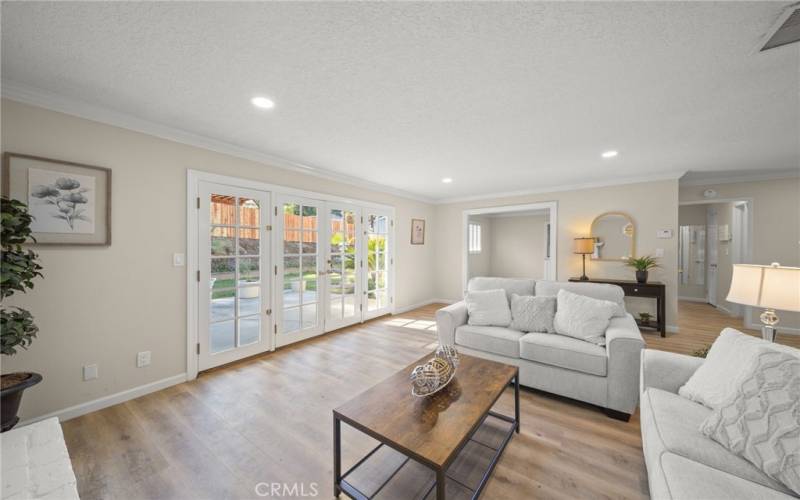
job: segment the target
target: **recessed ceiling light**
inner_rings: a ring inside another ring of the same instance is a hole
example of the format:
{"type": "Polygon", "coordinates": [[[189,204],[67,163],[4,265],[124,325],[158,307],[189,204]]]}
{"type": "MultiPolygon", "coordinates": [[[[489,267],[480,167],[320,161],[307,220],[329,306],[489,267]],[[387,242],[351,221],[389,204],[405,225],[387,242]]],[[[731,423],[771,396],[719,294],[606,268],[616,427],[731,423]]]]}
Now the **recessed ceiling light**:
{"type": "Polygon", "coordinates": [[[611,151],[606,151],[601,154],[602,157],[605,158],[612,158],[618,155],[618,151],[614,150],[609,150],[611,151]]]}
{"type": "Polygon", "coordinates": [[[256,107],[263,109],[272,109],[275,105],[273,101],[265,97],[259,96],[251,99],[251,103],[256,107]]]}
{"type": "Polygon", "coordinates": [[[449,177],[445,177],[444,179],[443,177],[441,181],[446,184],[452,183],[453,181],[453,179],[449,177]]]}

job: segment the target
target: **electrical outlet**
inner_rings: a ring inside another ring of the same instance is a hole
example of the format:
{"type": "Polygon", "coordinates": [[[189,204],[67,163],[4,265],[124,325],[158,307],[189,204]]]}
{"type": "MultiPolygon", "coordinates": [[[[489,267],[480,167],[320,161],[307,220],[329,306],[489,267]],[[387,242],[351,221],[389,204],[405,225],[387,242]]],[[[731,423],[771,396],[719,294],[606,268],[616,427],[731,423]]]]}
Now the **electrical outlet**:
{"type": "Polygon", "coordinates": [[[176,267],[183,267],[185,264],[185,254],[181,253],[174,253],[173,256],[173,266],[176,267]]]}
{"type": "Polygon", "coordinates": [[[144,351],[137,354],[137,367],[141,368],[150,364],[151,360],[151,351],[144,351]]]}
{"type": "Polygon", "coordinates": [[[658,257],[664,257],[664,249],[662,248],[658,248],[656,249],[655,250],[655,256],[658,257]]]}
{"type": "Polygon", "coordinates": [[[92,364],[90,365],[85,365],[83,368],[83,380],[86,381],[98,378],[98,364],[92,364]]]}

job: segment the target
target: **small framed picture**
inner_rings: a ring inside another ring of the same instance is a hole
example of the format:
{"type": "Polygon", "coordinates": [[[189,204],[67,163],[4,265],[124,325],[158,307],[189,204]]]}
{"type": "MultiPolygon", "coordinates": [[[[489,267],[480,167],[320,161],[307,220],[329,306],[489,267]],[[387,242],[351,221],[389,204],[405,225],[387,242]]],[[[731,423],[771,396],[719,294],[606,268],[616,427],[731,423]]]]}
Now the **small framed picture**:
{"type": "Polygon", "coordinates": [[[425,219],[411,219],[411,244],[416,245],[423,245],[425,238],[425,219]]]}
{"type": "Polygon", "coordinates": [[[3,153],[3,195],[26,203],[34,219],[31,225],[32,235],[38,244],[49,245],[111,245],[111,170],[107,168],[14,153],[3,153]]]}

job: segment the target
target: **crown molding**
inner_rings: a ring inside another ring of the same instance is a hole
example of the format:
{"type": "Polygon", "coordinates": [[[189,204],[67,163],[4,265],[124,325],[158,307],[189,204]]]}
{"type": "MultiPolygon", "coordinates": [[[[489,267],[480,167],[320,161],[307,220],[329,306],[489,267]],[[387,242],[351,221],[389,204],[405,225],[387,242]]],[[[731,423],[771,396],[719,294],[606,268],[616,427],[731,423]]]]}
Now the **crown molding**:
{"type": "Polygon", "coordinates": [[[726,184],[787,179],[796,179],[800,178],[800,169],[788,169],[784,171],[779,171],[759,173],[747,173],[737,174],[715,177],[712,176],[703,178],[703,177],[683,181],[679,182],[681,187],[710,186],[720,184],[726,184]]]}
{"type": "Polygon", "coordinates": [[[179,143],[268,165],[354,186],[426,203],[432,204],[437,202],[431,198],[381,184],[375,183],[315,166],[304,164],[230,143],[144,119],[128,114],[19,83],[3,79],[0,85],[0,93],[3,98],[22,103],[149,135],[179,143]]]}
{"type": "Polygon", "coordinates": [[[687,171],[682,171],[662,173],[640,176],[617,178],[608,180],[583,183],[568,184],[549,186],[534,189],[500,192],[470,196],[448,198],[437,200],[435,204],[450,204],[485,200],[490,199],[509,198],[537,194],[545,194],[588,189],[605,187],[609,187],[648,182],[680,179],[687,171]]]}

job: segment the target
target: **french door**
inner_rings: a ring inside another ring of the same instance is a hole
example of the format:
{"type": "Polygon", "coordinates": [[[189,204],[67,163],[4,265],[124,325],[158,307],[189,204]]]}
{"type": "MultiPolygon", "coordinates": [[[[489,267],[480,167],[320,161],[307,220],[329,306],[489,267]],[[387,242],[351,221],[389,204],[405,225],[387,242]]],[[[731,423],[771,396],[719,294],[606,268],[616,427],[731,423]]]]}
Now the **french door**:
{"type": "Polygon", "coordinates": [[[393,222],[389,212],[365,207],[364,212],[364,267],[366,271],[362,276],[364,303],[364,319],[368,319],[383,315],[391,312],[393,300],[390,284],[393,277],[391,271],[393,265],[394,257],[391,252],[392,247],[390,240],[393,233],[391,229],[393,222]]]}
{"type": "Polygon", "coordinates": [[[327,303],[325,321],[325,331],[330,331],[362,321],[362,286],[359,278],[362,269],[361,254],[361,220],[360,209],[355,205],[327,202],[325,211],[326,221],[326,268],[323,272],[325,277],[325,295],[327,303]]]}
{"type": "Polygon", "coordinates": [[[198,250],[199,264],[199,330],[198,369],[203,370],[266,351],[271,349],[270,284],[269,276],[265,270],[269,269],[270,252],[267,228],[270,203],[269,194],[261,191],[243,189],[200,181],[199,188],[198,250]]]}
{"type": "Polygon", "coordinates": [[[276,299],[277,316],[276,335],[276,346],[285,345],[323,333],[323,311],[321,304],[324,285],[322,278],[323,264],[322,254],[324,250],[322,225],[320,221],[323,217],[324,203],[319,200],[298,197],[280,196],[274,210],[278,238],[277,261],[273,268],[278,292],[276,299]]]}

